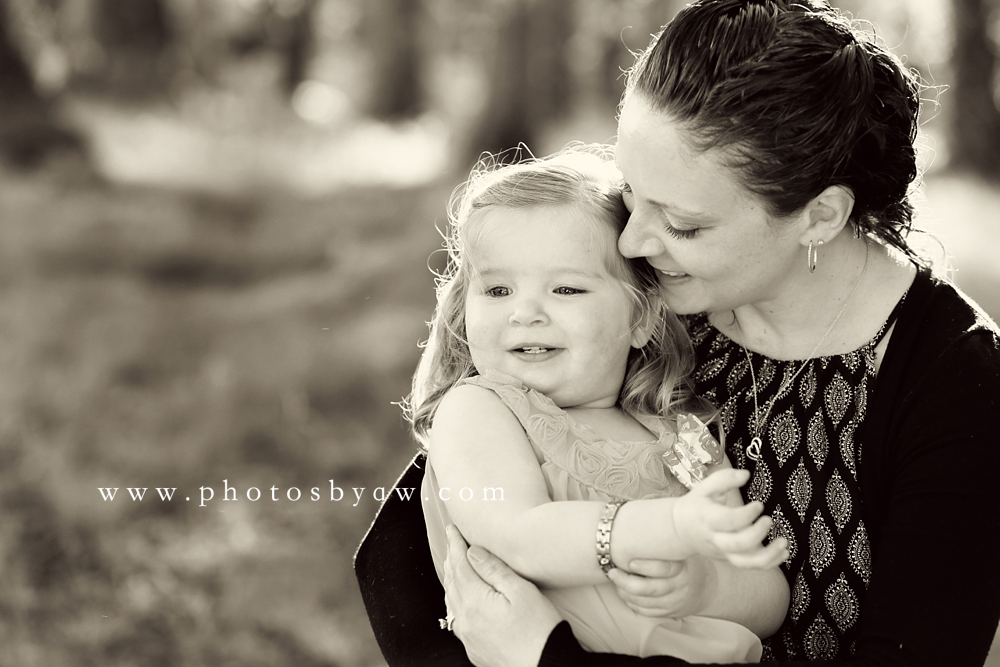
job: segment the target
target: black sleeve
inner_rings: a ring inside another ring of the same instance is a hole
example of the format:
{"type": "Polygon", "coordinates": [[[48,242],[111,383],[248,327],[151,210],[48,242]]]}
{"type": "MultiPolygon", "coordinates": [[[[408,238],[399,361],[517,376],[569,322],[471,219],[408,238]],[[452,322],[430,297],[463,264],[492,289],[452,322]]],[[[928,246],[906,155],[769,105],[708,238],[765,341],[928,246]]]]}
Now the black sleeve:
{"type": "Polygon", "coordinates": [[[597,653],[589,653],[582,648],[573,634],[568,622],[562,621],[551,633],[543,650],[538,667],[625,667],[629,666],[656,667],[680,667],[690,664],[676,657],[662,656],[655,656],[644,658],[617,654],[597,653]]]}
{"type": "MultiPolygon", "coordinates": [[[[438,619],[445,616],[444,592],[435,572],[428,545],[422,509],[418,492],[405,501],[393,492],[387,498],[355,555],[354,566],[363,600],[376,638],[387,664],[391,667],[416,666],[471,667],[462,643],[451,633],[439,627],[438,619]]],[[[423,475],[423,455],[418,455],[396,483],[396,487],[420,490],[423,475]]]]}
{"type": "Polygon", "coordinates": [[[884,435],[872,433],[886,445],[870,448],[875,459],[861,469],[873,474],[873,505],[881,509],[876,514],[865,513],[866,521],[872,521],[873,554],[872,578],[862,611],[863,632],[856,655],[879,657],[868,664],[982,667],[1000,620],[1000,496],[996,482],[1000,471],[1000,439],[996,422],[1000,411],[1000,346],[993,332],[982,328],[958,337],[935,356],[921,358],[918,347],[907,359],[907,366],[876,382],[889,381],[897,394],[888,409],[891,417],[884,435]]]}

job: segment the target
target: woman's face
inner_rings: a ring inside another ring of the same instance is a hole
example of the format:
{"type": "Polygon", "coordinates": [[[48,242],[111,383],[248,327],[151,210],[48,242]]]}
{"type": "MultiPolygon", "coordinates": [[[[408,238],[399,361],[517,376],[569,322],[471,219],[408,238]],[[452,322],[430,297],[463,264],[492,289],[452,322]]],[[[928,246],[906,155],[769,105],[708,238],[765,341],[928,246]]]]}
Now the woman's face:
{"type": "Polygon", "coordinates": [[[795,223],[770,218],[758,197],[746,189],[716,151],[696,152],[686,143],[682,126],[663,113],[650,107],[642,98],[632,94],[627,99],[620,116],[616,158],[625,180],[625,202],[632,215],[619,240],[619,250],[627,257],[645,257],[658,272],[662,296],[670,308],[680,314],[723,311],[775,299],[794,276],[795,261],[806,262],[795,223]]]}

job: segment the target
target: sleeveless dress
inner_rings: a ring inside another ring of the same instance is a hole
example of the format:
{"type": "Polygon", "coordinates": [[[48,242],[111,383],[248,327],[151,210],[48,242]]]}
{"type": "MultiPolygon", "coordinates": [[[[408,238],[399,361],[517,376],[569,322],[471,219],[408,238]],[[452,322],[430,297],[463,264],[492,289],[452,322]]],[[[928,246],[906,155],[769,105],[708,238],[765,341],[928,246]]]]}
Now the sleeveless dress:
{"type": "MultiPolygon", "coordinates": [[[[520,421],[539,460],[550,498],[555,501],[576,500],[608,502],[615,499],[637,499],[680,496],[688,489],[665,469],[662,456],[672,450],[680,432],[683,438],[691,435],[684,432],[686,414],[673,421],[648,416],[637,420],[657,438],[651,442],[620,442],[604,439],[574,419],[545,396],[527,388],[515,378],[491,370],[463,381],[493,391],[520,421]]],[[[590,651],[628,654],[640,656],[671,655],[692,662],[757,662],[761,656],[761,642],[750,630],[733,622],[704,617],[652,618],[635,613],[619,597],[611,582],[599,585],[542,590],[568,622],[580,643],[590,651]]],[[[438,481],[428,460],[421,493],[430,546],[437,574],[443,580],[442,566],[448,551],[444,527],[451,522],[445,503],[440,500],[438,481]]]]}
{"type": "Polygon", "coordinates": [[[764,641],[763,660],[818,660],[850,657],[854,654],[861,605],[871,577],[871,545],[862,516],[862,494],[857,472],[863,451],[865,413],[875,385],[875,349],[893,322],[905,298],[905,293],[877,334],[866,344],[850,353],[810,359],[788,387],[783,387],[803,365],[803,360],[784,361],[749,352],[713,327],[705,314],[684,317],[695,348],[697,367],[693,377],[696,393],[720,408],[722,426],[727,435],[726,449],[733,466],[751,470],[751,482],[742,489],[745,501],[761,501],[774,522],[768,540],[783,535],[788,541],[790,558],[781,566],[791,588],[790,609],[777,634],[764,641]],[[763,419],[770,401],[774,400],[760,435],[763,441],[757,460],[748,454],[755,422],[753,377],[757,386],[757,405],[763,419]]]}

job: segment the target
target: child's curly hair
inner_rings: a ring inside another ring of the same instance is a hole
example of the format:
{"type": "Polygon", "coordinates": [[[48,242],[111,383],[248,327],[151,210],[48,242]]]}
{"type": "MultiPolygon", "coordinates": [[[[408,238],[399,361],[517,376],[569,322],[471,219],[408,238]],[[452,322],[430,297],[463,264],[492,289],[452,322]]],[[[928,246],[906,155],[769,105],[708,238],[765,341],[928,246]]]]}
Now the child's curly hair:
{"type": "MultiPolygon", "coordinates": [[[[501,164],[492,155],[480,161],[466,182],[454,190],[449,205],[450,230],[443,236],[448,258],[446,268],[436,279],[437,305],[429,325],[430,333],[412,381],[412,391],[402,406],[418,443],[425,448],[437,406],[444,395],[461,380],[477,374],[467,342],[465,326],[465,302],[472,272],[464,253],[471,241],[466,232],[470,219],[478,212],[492,207],[511,208],[558,205],[572,205],[581,207],[609,225],[617,239],[630,217],[621,196],[621,179],[608,146],[575,144],[548,158],[530,158],[515,164],[501,164]]],[[[696,413],[707,418],[715,413],[711,406],[694,395],[688,377],[694,366],[693,350],[685,328],[660,298],[656,272],[646,261],[623,258],[613,245],[604,252],[609,272],[623,284],[632,306],[632,326],[649,326],[652,336],[644,347],[630,350],[618,404],[624,412],[666,416],[678,409],[696,413]]]]}

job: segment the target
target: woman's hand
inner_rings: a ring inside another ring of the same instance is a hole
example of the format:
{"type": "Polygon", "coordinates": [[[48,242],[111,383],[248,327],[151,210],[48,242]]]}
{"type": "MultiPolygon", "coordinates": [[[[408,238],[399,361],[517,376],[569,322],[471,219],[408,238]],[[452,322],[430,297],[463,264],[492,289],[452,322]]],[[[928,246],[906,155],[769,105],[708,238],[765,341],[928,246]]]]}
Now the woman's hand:
{"type": "Polygon", "coordinates": [[[629,564],[629,572],[616,568],[610,571],[608,576],[617,588],[618,594],[627,605],[639,614],[654,617],[682,617],[702,614],[716,593],[718,581],[716,568],[707,558],[696,556],[683,561],[635,560],[629,564]]]}
{"type": "Polygon", "coordinates": [[[480,547],[468,548],[456,527],[448,525],[447,530],[449,551],[444,566],[445,601],[450,614],[454,615],[452,630],[462,641],[471,662],[478,667],[533,667],[537,664],[550,633],[562,619],[553,605],[533,584],[519,576],[499,559],[480,547]]]}

